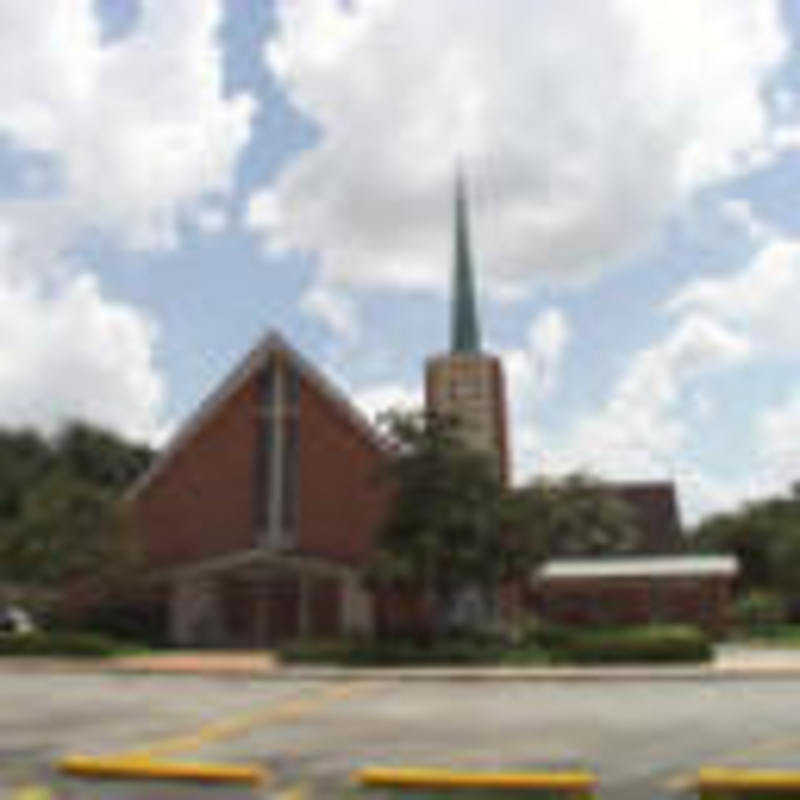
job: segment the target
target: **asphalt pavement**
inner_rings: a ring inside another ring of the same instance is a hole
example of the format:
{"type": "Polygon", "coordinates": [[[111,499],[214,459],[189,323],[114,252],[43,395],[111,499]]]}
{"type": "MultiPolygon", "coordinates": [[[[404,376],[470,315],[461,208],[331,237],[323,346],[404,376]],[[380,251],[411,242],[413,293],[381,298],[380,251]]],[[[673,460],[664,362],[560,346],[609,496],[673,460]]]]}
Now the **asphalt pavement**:
{"type": "Polygon", "coordinates": [[[263,797],[342,798],[352,770],[369,765],[438,766],[474,771],[577,767],[596,770],[601,780],[601,797],[622,799],[684,797],[694,771],[703,764],[800,767],[800,682],[796,680],[474,682],[363,680],[357,682],[225,679],[172,675],[42,674],[19,672],[0,675],[0,796],[21,800],[76,800],[198,798],[205,800],[263,797]],[[181,786],[139,781],[101,781],[61,777],[54,766],[65,754],[116,754],[144,750],[161,759],[260,765],[272,776],[261,788],[181,786]]]}

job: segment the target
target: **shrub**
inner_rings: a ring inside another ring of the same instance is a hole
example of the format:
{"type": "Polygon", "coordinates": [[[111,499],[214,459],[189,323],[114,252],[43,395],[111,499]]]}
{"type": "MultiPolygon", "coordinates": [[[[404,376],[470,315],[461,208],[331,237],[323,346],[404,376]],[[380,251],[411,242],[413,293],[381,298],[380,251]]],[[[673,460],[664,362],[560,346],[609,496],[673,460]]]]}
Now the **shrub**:
{"type": "Polygon", "coordinates": [[[773,626],[778,625],[784,621],[786,616],[786,611],[784,599],[776,593],[762,590],[751,590],[738,599],[735,610],[737,623],[750,633],[763,633],[773,626]]]}
{"type": "Polygon", "coordinates": [[[119,602],[109,602],[90,609],[81,621],[81,627],[88,631],[118,640],[141,641],[153,646],[164,647],[167,643],[166,624],[162,609],[145,603],[135,604],[119,602]]]}
{"type": "Polygon", "coordinates": [[[708,636],[699,629],[682,625],[652,625],[617,630],[576,632],[556,648],[554,655],[556,661],[576,663],[638,663],[695,662],[709,660],[713,652],[708,636]]]}
{"type": "Polygon", "coordinates": [[[88,656],[98,657],[111,655],[119,650],[119,644],[110,638],[96,634],[63,632],[55,633],[34,632],[26,634],[0,634],[0,655],[27,656],[57,655],[88,656]]]}
{"type": "Polygon", "coordinates": [[[347,652],[346,663],[359,666],[376,665],[413,665],[482,664],[497,663],[505,649],[499,645],[484,644],[470,639],[454,639],[435,642],[429,647],[422,647],[412,641],[397,641],[363,645],[353,648],[347,652]]]}
{"type": "Polygon", "coordinates": [[[569,627],[538,621],[529,624],[526,629],[522,640],[522,644],[535,645],[545,649],[557,649],[569,641],[575,634],[575,629],[569,627]]]}
{"type": "Polygon", "coordinates": [[[324,663],[355,666],[425,666],[481,664],[521,664],[535,662],[540,663],[548,657],[541,648],[533,643],[511,649],[501,641],[483,640],[479,637],[446,638],[424,647],[412,639],[399,639],[355,642],[346,640],[314,642],[297,642],[283,647],[280,652],[281,658],[285,663],[324,663]]]}
{"type": "Polygon", "coordinates": [[[327,663],[340,664],[346,662],[347,652],[354,646],[352,642],[345,640],[301,640],[287,644],[280,648],[279,654],[282,661],[289,663],[303,663],[322,664],[327,663]]]}

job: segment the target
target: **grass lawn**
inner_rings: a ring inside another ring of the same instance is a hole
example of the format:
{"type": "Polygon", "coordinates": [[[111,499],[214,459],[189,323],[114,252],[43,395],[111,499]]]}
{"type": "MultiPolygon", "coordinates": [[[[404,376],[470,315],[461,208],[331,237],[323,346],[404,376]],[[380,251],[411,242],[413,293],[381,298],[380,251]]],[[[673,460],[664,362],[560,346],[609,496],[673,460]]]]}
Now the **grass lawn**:
{"type": "Polygon", "coordinates": [[[730,641],[737,644],[750,644],[755,646],[778,647],[800,647],[800,624],[794,624],[784,623],[752,628],[747,631],[742,631],[733,636],[730,641]]]}

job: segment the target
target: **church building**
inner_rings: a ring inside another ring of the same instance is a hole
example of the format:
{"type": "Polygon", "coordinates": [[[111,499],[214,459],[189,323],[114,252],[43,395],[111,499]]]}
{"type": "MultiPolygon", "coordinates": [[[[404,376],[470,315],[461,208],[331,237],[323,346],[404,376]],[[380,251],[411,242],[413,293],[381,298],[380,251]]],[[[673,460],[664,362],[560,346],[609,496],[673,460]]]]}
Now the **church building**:
{"type": "Polygon", "coordinates": [[[377,478],[388,451],[369,422],[327,379],[276,332],[271,332],[249,353],[182,428],[128,496],[134,521],[144,543],[146,560],[157,595],[166,611],[169,638],[174,644],[260,647],[292,638],[372,631],[371,599],[359,584],[358,571],[371,551],[375,529],[383,519],[390,499],[386,486],[377,478]]]}
{"type": "MultiPolygon", "coordinates": [[[[372,554],[377,533],[391,506],[391,487],[379,477],[392,452],[369,421],[324,375],[277,332],[266,334],[189,419],[128,495],[132,518],[141,538],[157,605],[164,610],[170,642],[186,646],[264,647],[292,638],[374,633],[387,609],[385,602],[366,591],[358,577],[372,554]]],[[[505,487],[511,485],[504,376],[500,359],[482,351],[469,240],[467,199],[463,178],[456,188],[451,350],[426,361],[425,394],[427,409],[458,417],[468,444],[490,456],[505,487]]],[[[642,527],[644,552],[673,553],[680,549],[680,534],[672,484],[629,484],[607,487],[631,505],[642,527]]],[[[563,565],[537,579],[539,607],[555,607],[557,588],[542,588],[542,580],[558,580],[575,603],[577,578],[571,571],[568,585],[563,565]]],[[[673,558],[671,576],[682,568],[673,558]]],[[[591,566],[583,565],[581,577],[591,573],[591,566]]],[[[604,581],[615,580],[606,567],[604,581]]],[[[559,608],[566,608],[560,588],[559,608]]]]}

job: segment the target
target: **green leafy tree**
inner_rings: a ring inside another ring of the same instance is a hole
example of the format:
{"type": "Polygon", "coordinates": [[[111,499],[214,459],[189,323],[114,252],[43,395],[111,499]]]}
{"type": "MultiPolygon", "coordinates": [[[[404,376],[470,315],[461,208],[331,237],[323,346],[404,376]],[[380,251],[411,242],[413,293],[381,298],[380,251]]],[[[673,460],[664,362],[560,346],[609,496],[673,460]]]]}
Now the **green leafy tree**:
{"type": "Polygon", "coordinates": [[[505,491],[489,459],[465,446],[456,420],[430,414],[389,412],[382,417],[383,431],[394,447],[394,456],[388,463],[385,476],[394,488],[393,508],[380,534],[378,551],[372,570],[373,579],[398,582],[418,589],[431,609],[439,609],[439,623],[461,588],[478,586],[491,617],[497,618],[497,593],[501,582],[527,577],[535,566],[551,555],[593,555],[630,552],[638,543],[631,507],[603,490],[600,484],[579,475],[560,481],[537,481],[522,490],[505,491]]]}
{"type": "Polygon", "coordinates": [[[117,491],[127,488],[151,463],[154,454],[148,446],[131,444],[113,433],[93,427],[85,423],[75,422],[65,428],[56,441],[56,450],[60,464],[69,474],[95,485],[117,491]]]}
{"type": "Polygon", "coordinates": [[[738,511],[713,516],[700,522],[691,536],[692,548],[698,552],[731,552],[737,556],[741,570],[740,582],[744,591],[757,590],[777,591],[788,597],[797,598],[800,594],[800,486],[796,485],[789,496],[768,498],[746,504],[738,511]]]}
{"type": "Polygon", "coordinates": [[[639,536],[630,506],[604,489],[600,482],[583,475],[575,474],[560,480],[538,479],[516,493],[514,502],[517,524],[535,529],[534,537],[549,557],[618,555],[636,551],[639,536]]]}
{"type": "Polygon", "coordinates": [[[112,583],[132,574],[136,559],[136,545],[120,497],[124,490],[149,464],[153,455],[149,448],[131,444],[113,434],[82,423],[75,423],[66,427],[52,443],[33,432],[0,432],[0,582],[21,583],[55,588],[74,576],[87,575],[112,583]]]}
{"type": "MultiPolygon", "coordinates": [[[[487,608],[493,608],[497,585],[511,566],[510,551],[502,546],[504,511],[504,496],[497,474],[486,456],[465,447],[455,420],[431,414],[389,412],[380,418],[383,432],[393,444],[394,455],[387,465],[384,477],[395,490],[392,510],[380,533],[378,550],[372,569],[372,577],[381,581],[395,581],[420,590],[441,631],[448,610],[458,591],[468,585],[480,586],[487,608]]],[[[515,550],[515,562],[520,561],[524,546],[520,541],[515,550]]]]}
{"type": "Polygon", "coordinates": [[[21,508],[25,492],[53,468],[55,457],[52,447],[34,431],[0,431],[0,521],[13,519],[21,513],[21,508]]]}
{"type": "Polygon", "coordinates": [[[51,473],[26,492],[19,515],[5,525],[1,561],[5,567],[7,578],[16,581],[55,585],[71,575],[93,570],[102,562],[106,541],[111,532],[114,509],[113,499],[107,490],[76,478],[68,473],[60,471],[51,473]]]}

